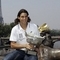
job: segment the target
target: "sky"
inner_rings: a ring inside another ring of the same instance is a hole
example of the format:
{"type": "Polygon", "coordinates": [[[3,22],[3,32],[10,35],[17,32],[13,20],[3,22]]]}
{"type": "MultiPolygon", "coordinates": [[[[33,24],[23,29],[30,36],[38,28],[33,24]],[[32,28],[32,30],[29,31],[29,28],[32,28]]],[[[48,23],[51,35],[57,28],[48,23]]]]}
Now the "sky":
{"type": "Polygon", "coordinates": [[[47,23],[51,30],[52,29],[60,29],[60,0],[1,0],[1,4],[2,14],[4,22],[5,23],[10,24],[8,23],[14,22],[14,20],[17,16],[18,11],[23,8],[27,10],[29,12],[29,16],[31,19],[33,23],[35,23],[40,26],[44,23],[47,23]]]}

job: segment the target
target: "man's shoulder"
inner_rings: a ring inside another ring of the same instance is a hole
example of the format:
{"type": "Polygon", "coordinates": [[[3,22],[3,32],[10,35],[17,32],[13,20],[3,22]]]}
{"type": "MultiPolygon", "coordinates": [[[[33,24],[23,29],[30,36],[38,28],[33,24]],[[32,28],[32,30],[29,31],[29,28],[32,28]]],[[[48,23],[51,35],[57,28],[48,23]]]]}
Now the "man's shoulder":
{"type": "Polygon", "coordinates": [[[18,29],[18,24],[16,25],[11,29],[14,30],[18,29]]]}
{"type": "Polygon", "coordinates": [[[37,24],[33,23],[28,23],[32,26],[37,26],[37,24]]]}

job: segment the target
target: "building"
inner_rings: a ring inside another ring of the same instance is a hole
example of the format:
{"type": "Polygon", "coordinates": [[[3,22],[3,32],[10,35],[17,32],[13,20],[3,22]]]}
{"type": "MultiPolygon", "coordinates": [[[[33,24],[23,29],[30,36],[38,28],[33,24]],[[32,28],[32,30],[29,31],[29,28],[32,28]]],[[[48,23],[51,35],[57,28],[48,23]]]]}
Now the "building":
{"type": "Polygon", "coordinates": [[[1,4],[1,0],[0,1],[0,23],[4,23],[3,20],[2,13],[1,4]]]}

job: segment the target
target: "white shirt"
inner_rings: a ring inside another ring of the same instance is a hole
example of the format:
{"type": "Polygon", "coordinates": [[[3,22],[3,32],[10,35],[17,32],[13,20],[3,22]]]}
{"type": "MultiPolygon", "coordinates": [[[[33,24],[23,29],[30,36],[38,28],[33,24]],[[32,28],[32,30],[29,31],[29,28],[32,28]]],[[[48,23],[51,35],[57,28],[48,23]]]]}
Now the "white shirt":
{"type": "Polygon", "coordinates": [[[26,40],[25,32],[27,32],[27,34],[28,34],[32,33],[30,34],[40,36],[40,34],[38,30],[37,25],[33,23],[28,23],[26,30],[26,31],[19,25],[21,24],[18,24],[12,28],[10,37],[10,41],[14,41],[20,44],[24,44],[28,43],[26,40]]]}

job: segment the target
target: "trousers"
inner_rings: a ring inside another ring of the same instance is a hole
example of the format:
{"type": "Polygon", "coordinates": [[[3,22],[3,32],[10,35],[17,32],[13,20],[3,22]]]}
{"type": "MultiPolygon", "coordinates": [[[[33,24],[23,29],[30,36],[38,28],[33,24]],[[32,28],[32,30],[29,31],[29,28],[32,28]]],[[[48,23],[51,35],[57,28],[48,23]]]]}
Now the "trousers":
{"type": "Polygon", "coordinates": [[[25,53],[25,51],[21,50],[17,50],[10,52],[10,53],[5,56],[4,56],[3,60],[38,60],[37,56],[35,55],[33,55],[25,53]]]}

